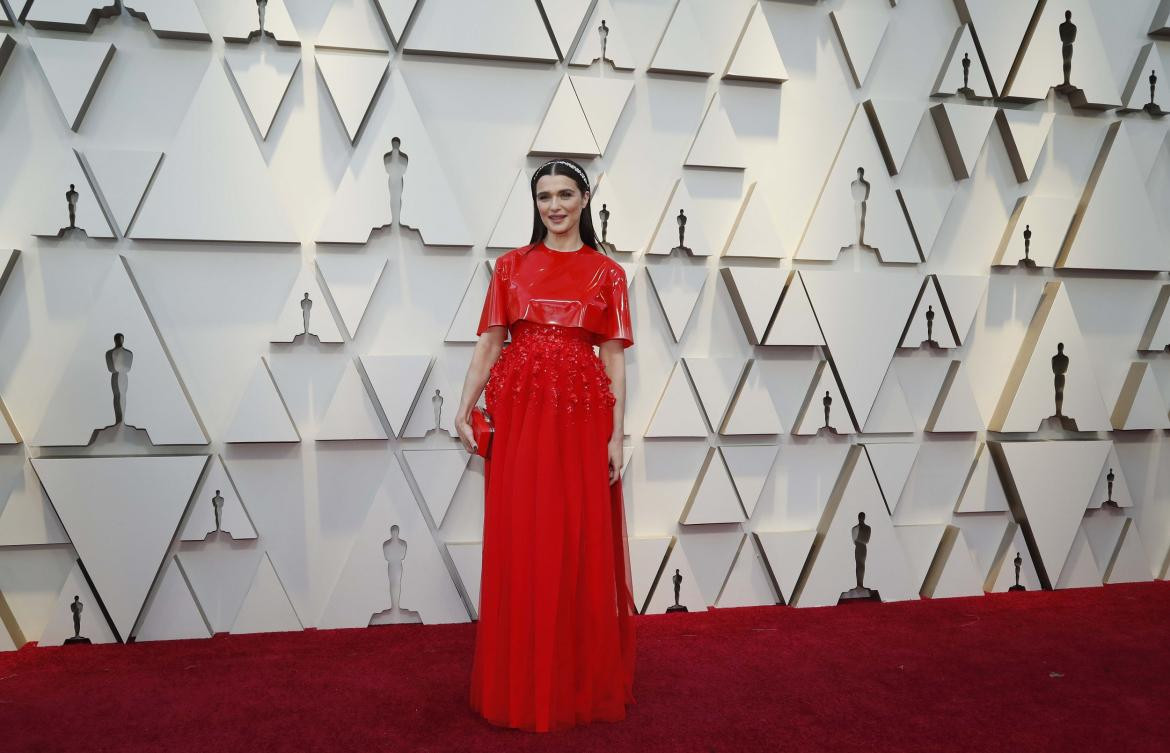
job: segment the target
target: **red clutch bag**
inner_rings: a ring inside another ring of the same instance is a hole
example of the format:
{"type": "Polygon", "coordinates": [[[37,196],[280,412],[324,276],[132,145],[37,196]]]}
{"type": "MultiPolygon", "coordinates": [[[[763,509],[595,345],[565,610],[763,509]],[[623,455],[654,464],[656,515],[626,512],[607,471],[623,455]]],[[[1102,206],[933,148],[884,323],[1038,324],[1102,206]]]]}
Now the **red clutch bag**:
{"type": "Polygon", "coordinates": [[[476,453],[486,459],[490,458],[490,448],[492,439],[494,435],[494,427],[491,422],[490,416],[483,408],[476,406],[470,412],[470,422],[472,429],[473,440],[476,446],[476,453]]]}

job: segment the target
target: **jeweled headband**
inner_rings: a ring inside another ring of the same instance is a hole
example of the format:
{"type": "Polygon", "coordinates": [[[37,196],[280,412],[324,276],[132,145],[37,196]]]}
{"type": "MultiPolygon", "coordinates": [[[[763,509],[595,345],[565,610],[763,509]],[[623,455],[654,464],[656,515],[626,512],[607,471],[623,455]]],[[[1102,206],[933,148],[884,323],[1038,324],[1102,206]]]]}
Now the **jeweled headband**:
{"type": "Polygon", "coordinates": [[[586,186],[590,185],[587,176],[583,170],[573,163],[565,160],[555,159],[547,162],[540,166],[534,173],[531,181],[534,185],[542,170],[551,165],[557,164],[566,166],[573,170],[581,179],[586,186]]]}

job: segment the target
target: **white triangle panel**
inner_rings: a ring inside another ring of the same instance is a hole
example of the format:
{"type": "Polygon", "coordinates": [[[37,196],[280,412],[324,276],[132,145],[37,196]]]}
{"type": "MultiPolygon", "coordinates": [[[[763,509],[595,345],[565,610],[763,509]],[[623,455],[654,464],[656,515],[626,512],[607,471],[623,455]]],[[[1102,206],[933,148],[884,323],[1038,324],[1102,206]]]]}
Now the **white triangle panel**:
{"type": "Polygon", "coordinates": [[[235,414],[224,436],[224,441],[230,443],[284,442],[300,442],[300,435],[274,382],[267,363],[262,357],[246,387],[237,406],[235,414]]]}
{"type": "Polygon", "coordinates": [[[704,76],[709,76],[716,72],[715,66],[690,0],[679,0],[659,42],[647,71],[704,76]]]}
{"type": "Polygon", "coordinates": [[[256,539],[258,535],[228,474],[220,456],[216,455],[212,459],[207,472],[191,501],[191,510],[180,534],[182,541],[201,541],[217,533],[215,510],[219,506],[220,518],[218,532],[227,533],[234,541],[256,539]]]}
{"type": "Polygon", "coordinates": [[[101,606],[89,586],[79,564],[75,563],[59,593],[57,600],[50,612],[49,619],[37,640],[39,646],[62,646],[65,640],[74,636],[73,613],[71,607],[75,597],[79,598],[81,607],[80,618],[80,636],[87,638],[94,644],[109,644],[118,642],[102,612],[101,606]]]}
{"type": "Polygon", "coordinates": [[[395,436],[399,436],[431,365],[432,356],[424,354],[402,354],[398,355],[361,355],[361,363],[395,436]]]}
{"type": "Polygon", "coordinates": [[[116,223],[123,234],[127,232],[141,204],[150,180],[154,176],[163,156],[161,152],[123,149],[98,149],[85,149],[83,159],[116,223]]]}
{"type": "Polygon", "coordinates": [[[302,630],[303,626],[272,564],[270,556],[266,553],[260,560],[250,585],[232,626],[230,632],[240,634],[297,631],[302,630]]]}
{"type": "Polygon", "coordinates": [[[265,46],[255,50],[248,48],[241,50],[231,47],[225,49],[225,62],[243,96],[253,121],[263,140],[267,138],[276,114],[288,91],[293,77],[300,66],[301,58],[299,51],[274,50],[265,46]]]}
{"type": "Polygon", "coordinates": [[[749,13],[747,21],[736,44],[723,75],[723,79],[742,80],[780,84],[788,79],[789,75],[776,44],[761,3],[757,2],[749,13]]]}
{"type": "Polygon", "coordinates": [[[320,50],[315,53],[316,65],[335,109],[349,136],[351,143],[356,142],[358,135],[370,112],[378,88],[386,74],[389,59],[387,55],[355,52],[333,52],[320,50]]]}
{"type": "Polygon", "coordinates": [[[781,595],[785,602],[789,602],[816,537],[816,530],[800,531],[769,532],[757,531],[753,534],[758,540],[765,555],[772,574],[781,591],[781,595]]]}
{"type": "Polygon", "coordinates": [[[780,602],[766,569],[766,562],[757,547],[754,537],[749,535],[744,537],[738,554],[716,603],[717,607],[724,608],[773,605],[780,602]]]}
{"type": "Polygon", "coordinates": [[[72,542],[102,598],[120,635],[128,638],[173,537],[207,456],[159,456],[153,457],[36,458],[31,461],[72,542]]]}
{"type": "Polygon", "coordinates": [[[140,626],[134,636],[138,642],[203,638],[210,637],[210,632],[176,558],[172,557],[167,560],[159,585],[151,601],[147,606],[140,626]]]}
{"type": "Polygon", "coordinates": [[[31,36],[27,39],[46,78],[68,126],[74,131],[78,130],[102,80],[115,52],[114,44],[107,42],[82,41],[74,39],[61,39],[37,36],[31,36]]]}

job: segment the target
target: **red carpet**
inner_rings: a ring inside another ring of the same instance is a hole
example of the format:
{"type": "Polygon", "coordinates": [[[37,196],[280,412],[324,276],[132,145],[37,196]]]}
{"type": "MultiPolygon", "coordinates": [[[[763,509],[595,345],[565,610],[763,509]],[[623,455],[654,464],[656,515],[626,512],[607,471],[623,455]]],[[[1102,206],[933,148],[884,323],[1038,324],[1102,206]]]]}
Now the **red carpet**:
{"type": "Polygon", "coordinates": [[[474,624],[325,631],[116,646],[32,648],[0,655],[0,750],[10,753],[33,751],[143,751],[175,753],[190,751],[330,751],[428,753],[435,751],[635,751],[639,753],[707,751],[967,751],[1029,753],[1170,751],[1170,582],[1088,589],[817,609],[765,607],[636,617],[638,654],[634,704],[625,722],[592,724],[561,733],[541,734],[497,729],[466,710],[474,624]]]}

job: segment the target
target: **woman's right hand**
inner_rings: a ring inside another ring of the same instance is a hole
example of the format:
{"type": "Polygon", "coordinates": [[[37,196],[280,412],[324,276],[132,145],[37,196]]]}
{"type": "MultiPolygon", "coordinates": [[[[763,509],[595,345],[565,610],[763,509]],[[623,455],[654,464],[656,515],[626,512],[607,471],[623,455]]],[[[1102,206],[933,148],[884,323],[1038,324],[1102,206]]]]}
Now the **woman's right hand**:
{"type": "Polygon", "coordinates": [[[476,453],[476,446],[473,437],[473,432],[469,417],[469,413],[460,415],[455,418],[455,427],[462,443],[466,451],[472,454],[476,453]]]}

